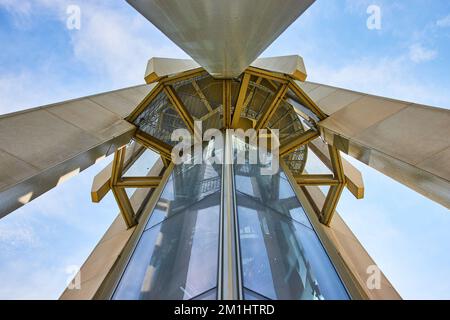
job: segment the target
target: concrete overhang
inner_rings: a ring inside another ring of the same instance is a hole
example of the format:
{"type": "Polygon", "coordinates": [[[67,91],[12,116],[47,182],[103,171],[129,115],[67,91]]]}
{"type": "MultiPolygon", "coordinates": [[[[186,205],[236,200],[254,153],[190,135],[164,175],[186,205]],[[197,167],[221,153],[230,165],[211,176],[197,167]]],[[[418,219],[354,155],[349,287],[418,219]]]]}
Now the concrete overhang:
{"type": "Polygon", "coordinates": [[[213,3],[209,0],[185,0],[181,2],[174,0],[126,0],[130,4],[200,65],[212,76],[218,78],[234,78],[238,76],[273,42],[298,18],[313,4],[315,0],[220,0],[213,3]]]}
{"type": "MultiPolygon", "coordinates": [[[[193,60],[189,59],[176,59],[155,57],[150,59],[147,65],[145,76],[145,80],[148,84],[157,82],[166,77],[201,68],[199,64],[193,60]]],[[[307,74],[303,58],[297,55],[289,55],[291,56],[286,56],[262,58],[257,59],[249,66],[251,67],[282,74],[287,75],[296,80],[302,81],[306,81],[307,74]]]]}

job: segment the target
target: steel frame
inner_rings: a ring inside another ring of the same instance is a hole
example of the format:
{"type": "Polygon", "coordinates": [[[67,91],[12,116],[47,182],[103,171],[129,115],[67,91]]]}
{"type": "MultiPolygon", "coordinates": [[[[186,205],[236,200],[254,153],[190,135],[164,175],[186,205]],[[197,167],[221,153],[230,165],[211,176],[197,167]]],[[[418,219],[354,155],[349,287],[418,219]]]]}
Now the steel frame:
{"type": "Polygon", "coordinates": [[[248,88],[251,76],[249,73],[245,72],[242,78],[241,84],[238,97],[234,111],[231,126],[233,128],[238,128],[239,122],[243,108],[247,95],[248,88]]]}
{"type": "Polygon", "coordinates": [[[124,163],[126,155],[126,147],[123,147],[115,151],[114,159],[112,165],[112,170],[110,182],[110,187],[118,204],[122,216],[128,228],[135,226],[138,222],[135,212],[125,189],[128,188],[157,188],[160,184],[162,180],[162,177],[154,177],[150,176],[146,177],[123,177],[124,169],[124,163]]]}
{"type": "MultiPolygon", "coordinates": [[[[265,79],[275,92],[271,102],[262,112],[256,124],[254,129],[265,129],[282,102],[291,99],[298,101],[302,106],[321,121],[328,117],[299,86],[294,77],[253,67],[248,67],[241,77],[241,83],[234,111],[232,113],[232,92],[231,79],[223,79],[223,128],[238,128],[243,110],[249,104],[254,92],[254,87],[249,91],[249,85],[252,77],[256,77],[256,83],[260,84],[265,79]]],[[[319,157],[332,171],[333,175],[300,175],[295,177],[295,182],[300,186],[330,186],[323,208],[318,215],[321,222],[326,225],[330,224],[342,191],[349,180],[349,189],[358,199],[363,197],[363,189],[362,180],[353,172],[351,180],[346,176],[342,159],[338,150],[332,146],[328,146],[330,158],[325,157],[322,153],[319,157]]],[[[160,93],[164,92],[182,120],[190,131],[194,132],[193,118],[188,111],[172,86],[180,81],[192,79],[192,84],[196,92],[208,110],[208,117],[218,110],[212,110],[210,105],[194,78],[208,73],[201,67],[172,76],[161,78],[155,87],[130,115],[126,120],[133,122],[160,93]]],[[[161,182],[154,176],[153,180],[142,177],[137,177],[130,179],[115,180],[114,191],[127,222],[133,223],[128,204],[121,190],[125,187],[156,187],[161,182]]],[[[319,152],[315,140],[321,135],[314,122],[312,127],[298,136],[287,141],[280,146],[280,157],[288,156],[303,146],[309,145],[315,153],[319,152]]],[[[146,147],[151,149],[160,154],[166,166],[169,166],[171,159],[171,146],[137,129],[134,139],[146,147]]],[[[117,158],[118,162],[114,168],[120,168],[121,155],[122,151],[118,151],[117,158]]],[[[302,116],[302,112],[297,114],[302,116]]]]}

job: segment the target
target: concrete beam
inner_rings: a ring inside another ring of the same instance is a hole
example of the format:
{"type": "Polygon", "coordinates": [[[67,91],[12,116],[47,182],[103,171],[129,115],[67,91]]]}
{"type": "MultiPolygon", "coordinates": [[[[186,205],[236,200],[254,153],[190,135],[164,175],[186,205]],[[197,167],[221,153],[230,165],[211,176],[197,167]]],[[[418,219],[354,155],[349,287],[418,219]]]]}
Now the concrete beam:
{"type": "Polygon", "coordinates": [[[127,0],[130,4],[214,77],[221,78],[236,78],[288,27],[313,4],[315,0],[223,0],[211,2],[210,0],[186,0],[182,2],[175,0],[127,0]]]}
{"type": "Polygon", "coordinates": [[[150,90],[149,86],[139,86],[64,102],[5,115],[0,117],[0,219],[6,215],[29,202],[94,164],[101,159],[113,153],[115,149],[124,145],[129,142],[135,130],[134,126],[125,121],[123,117],[130,113],[150,90]]]}
{"type": "MultiPolygon", "coordinates": [[[[162,58],[154,57],[149,60],[146,71],[145,76],[146,83],[149,84],[158,82],[166,78],[191,71],[197,70],[201,67],[198,63],[190,59],[184,59],[162,58]]],[[[306,69],[304,63],[303,58],[297,55],[292,55],[288,56],[261,58],[256,59],[250,66],[256,68],[289,76],[296,80],[305,81],[307,76],[306,69]]]]}
{"type": "MultiPolygon", "coordinates": [[[[334,216],[329,226],[322,224],[318,218],[326,201],[326,197],[318,186],[300,186],[294,183],[293,186],[313,226],[336,269],[353,299],[390,300],[400,300],[401,297],[383,273],[384,272],[380,272],[380,288],[376,290],[370,290],[367,285],[368,276],[367,271],[370,266],[376,266],[376,264],[341,217],[339,213],[335,211],[334,216]]],[[[281,160],[280,164],[290,181],[295,181],[295,178],[287,167],[285,162],[281,160]]]]}
{"type": "Polygon", "coordinates": [[[316,103],[330,117],[319,123],[322,136],[326,142],[336,147],[340,150],[434,201],[450,209],[450,168],[448,164],[450,160],[450,110],[437,108],[365,94],[314,83],[297,83],[316,103]]]}
{"type": "MultiPolygon", "coordinates": [[[[89,300],[94,299],[97,292],[123,253],[124,249],[135,231],[137,227],[128,228],[123,217],[119,214],[84,263],[76,277],[80,279],[80,289],[73,289],[67,288],[60,297],[61,300],[89,300]]],[[[130,200],[133,211],[138,212],[144,210],[145,202],[149,195],[149,191],[145,189],[139,189],[135,191],[130,200]]],[[[164,164],[159,158],[147,174],[150,176],[159,176],[164,170],[164,164]]]]}
{"type": "MultiPolygon", "coordinates": [[[[92,184],[91,193],[91,198],[93,203],[99,203],[106,195],[111,189],[111,181],[112,167],[113,165],[112,162],[107,166],[95,176],[92,184]]],[[[138,143],[134,142],[131,146],[127,147],[124,166],[124,174],[142,154],[146,149],[138,143]]]]}
{"type": "Polygon", "coordinates": [[[293,55],[289,56],[285,56],[264,58],[259,58],[250,65],[253,67],[265,70],[283,74],[291,76],[294,80],[305,81],[307,77],[307,74],[303,59],[303,58],[297,55],[293,55]]]}
{"type": "MultiPolygon", "coordinates": [[[[350,163],[342,157],[342,163],[346,182],[346,186],[349,191],[358,199],[364,199],[364,185],[363,178],[361,172],[350,163]]],[[[328,169],[333,170],[328,150],[328,146],[319,139],[317,139],[309,143],[309,147],[320,160],[326,165],[328,169]]]]}
{"type": "Polygon", "coordinates": [[[190,59],[180,59],[162,58],[154,57],[149,60],[145,74],[145,80],[147,84],[157,82],[166,77],[191,70],[197,69],[201,66],[194,61],[190,59]]]}

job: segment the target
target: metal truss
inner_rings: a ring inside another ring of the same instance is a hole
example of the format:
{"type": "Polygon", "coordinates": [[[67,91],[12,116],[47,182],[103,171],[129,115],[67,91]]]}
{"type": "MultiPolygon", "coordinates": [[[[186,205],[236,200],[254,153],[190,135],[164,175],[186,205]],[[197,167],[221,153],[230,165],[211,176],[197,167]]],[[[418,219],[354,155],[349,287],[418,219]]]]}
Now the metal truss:
{"type": "Polygon", "coordinates": [[[126,146],[116,150],[112,166],[112,170],[110,182],[110,187],[118,204],[122,216],[128,227],[130,228],[137,224],[137,218],[135,210],[126,192],[126,188],[157,188],[162,181],[162,177],[158,176],[158,177],[149,176],[143,177],[123,177],[125,159],[126,157],[126,146]]]}
{"type": "MultiPolygon", "coordinates": [[[[341,194],[347,183],[351,192],[359,199],[363,194],[362,182],[354,172],[346,174],[340,153],[335,147],[328,145],[328,157],[319,142],[320,133],[317,124],[328,117],[300,87],[292,76],[250,67],[237,79],[215,80],[222,82],[222,105],[218,106],[208,99],[204,90],[198,82],[208,76],[207,72],[201,68],[158,79],[157,85],[126,119],[133,123],[142,114],[157,97],[166,96],[166,101],[185,125],[188,130],[194,132],[194,119],[205,121],[218,114],[222,117],[221,123],[222,129],[233,128],[238,129],[242,124],[241,119],[244,117],[253,119],[254,129],[280,129],[281,142],[279,155],[288,163],[298,185],[302,187],[311,186],[328,186],[329,190],[323,207],[318,213],[320,221],[326,225],[330,224],[341,194]],[[303,174],[307,151],[309,146],[330,169],[333,174],[325,175],[303,174]],[[194,118],[177,92],[179,83],[192,85],[192,93],[189,97],[201,102],[199,106],[204,113],[194,118]],[[265,96],[258,111],[250,108],[259,92],[259,97],[265,96]],[[233,102],[233,82],[239,82],[239,87],[233,102]],[[295,110],[294,115],[284,110],[287,105],[295,110]],[[308,127],[305,131],[303,123],[308,127]]],[[[121,176],[125,149],[121,149],[116,152],[111,181],[111,186],[125,220],[129,226],[136,223],[133,210],[124,188],[156,188],[162,180],[158,177],[143,177],[125,178],[121,176]]],[[[144,146],[160,154],[166,165],[170,164],[172,145],[137,128],[134,139],[144,146]]],[[[158,115],[150,125],[161,131],[174,120],[175,115],[158,115]]]]}

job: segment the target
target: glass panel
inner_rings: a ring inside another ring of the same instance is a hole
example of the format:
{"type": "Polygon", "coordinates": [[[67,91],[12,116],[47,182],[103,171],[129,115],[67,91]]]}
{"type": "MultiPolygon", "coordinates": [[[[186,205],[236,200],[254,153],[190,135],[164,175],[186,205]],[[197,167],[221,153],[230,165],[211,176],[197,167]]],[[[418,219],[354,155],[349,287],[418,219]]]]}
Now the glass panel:
{"type": "Polygon", "coordinates": [[[215,288],[198,296],[192,299],[193,300],[216,300],[217,298],[217,289],[215,288]]]}
{"type": "Polygon", "coordinates": [[[244,300],[270,300],[250,290],[244,288],[244,300]]]}
{"type": "MultiPolygon", "coordinates": [[[[180,213],[203,200],[208,201],[208,198],[220,194],[221,186],[221,173],[222,167],[219,165],[208,165],[181,165],[177,167],[184,167],[188,166],[191,168],[182,170],[173,173],[166,185],[163,192],[149,221],[146,228],[150,228],[155,225],[172,216],[180,213]]],[[[218,205],[221,200],[217,200],[218,205]]]]}
{"type": "MultiPolygon", "coordinates": [[[[220,192],[222,167],[218,165],[195,165],[183,164],[175,168],[161,195],[121,279],[114,295],[114,299],[155,299],[162,300],[166,299],[181,300],[192,299],[205,294],[217,287],[219,232],[219,221],[221,196],[220,192]]],[[[213,295],[206,295],[205,299],[213,295]]]]}
{"type": "Polygon", "coordinates": [[[159,156],[154,152],[148,149],[146,149],[141,155],[131,166],[123,175],[125,177],[140,177],[147,176],[147,175],[155,163],[159,156]]]}
{"type": "Polygon", "coordinates": [[[177,112],[164,92],[160,92],[149,105],[137,118],[134,123],[140,130],[170,145],[174,146],[176,142],[171,140],[171,136],[174,130],[186,127],[182,119],[177,112]]]}
{"type": "MultiPolygon", "coordinates": [[[[154,152],[148,149],[146,149],[141,155],[131,166],[125,173],[124,171],[123,177],[143,177],[147,176],[149,172],[157,160],[159,156],[154,152]]],[[[131,198],[135,192],[136,192],[137,188],[126,188],[125,190],[129,198],[131,198]]],[[[147,193],[152,189],[148,188],[147,193]]]]}
{"type": "Polygon", "coordinates": [[[235,175],[236,187],[237,193],[241,193],[249,196],[255,200],[269,207],[279,214],[292,218],[308,227],[312,227],[288,180],[282,172],[274,175],[261,175],[259,165],[235,165],[235,175]]]}
{"type": "Polygon", "coordinates": [[[237,200],[238,204],[244,203],[246,206],[238,205],[238,212],[243,272],[244,276],[244,286],[271,299],[348,299],[347,294],[330,261],[313,230],[293,220],[280,215],[270,209],[251,199],[243,199],[246,195],[238,195],[237,200]]]}
{"type": "MultiPolygon", "coordinates": [[[[243,275],[243,285],[251,291],[245,293],[245,298],[254,299],[257,294],[270,299],[303,300],[348,299],[349,297],[339,277],[314,230],[291,185],[282,171],[272,175],[261,175],[261,165],[240,164],[235,166],[235,180],[243,275]]],[[[235,140],[235,149],[242,148],[242,141],[235,140]]]]}
{"type": "Polygon", "coordinates": [[[199,295],[204,292],[213,288],[217,285],[217,267],[219,228],[219,205],[211,207],[200,208],[200,202],[197,207],[175,216],[163,222],[144,232],[115,293],[114,299],[139,299],[143,300],[152,299],[158,300],[171,299],[177,300],[190,299],[199,295]]]}

